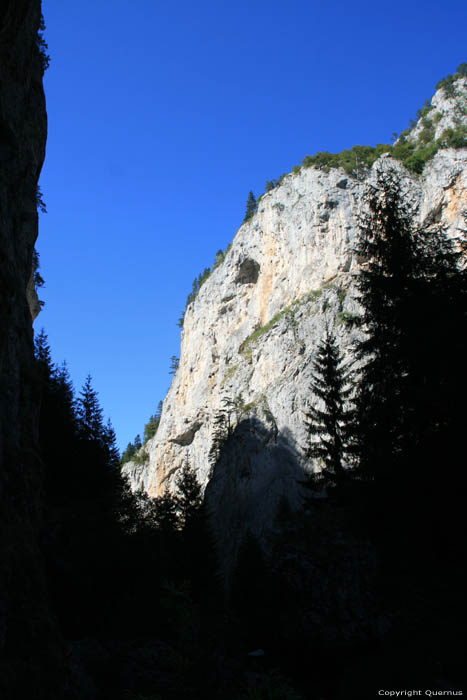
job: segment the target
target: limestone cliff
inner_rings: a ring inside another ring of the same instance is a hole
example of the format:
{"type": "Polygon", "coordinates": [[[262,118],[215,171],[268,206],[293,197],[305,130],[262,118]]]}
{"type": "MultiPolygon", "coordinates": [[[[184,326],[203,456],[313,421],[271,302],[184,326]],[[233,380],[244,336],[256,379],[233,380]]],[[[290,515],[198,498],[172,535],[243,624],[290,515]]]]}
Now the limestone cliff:
{"type": "MultiPolygon", "coordinates": [[[[216,268],[187,309],[183,326],[180,364],[164,403],[159,431],[141,452],[137,461],[124,465],[134,488],[143,488],[154,496],[173,486],[179,468],[188,460],[205,486],[209,482],[208,492],[221,532],[246,524],[258,532],[273,518],[282,493],[292,502],[298,497],[297,479],[312,466],[305,461],[306,437],[304,408],[311,399],[309,391],[312,359],[327,325],[333,326],[345,353],[356,334],[348,320],[358,311],[353,282],[359,264],[353,252],[363,192],[378,169],[393,168],[399,171],[407,196],[417,208],[421,224],[445,224],[453,237],[464,223],[463,212],[467,207],[467,149],[441,148],[419,176],[411,173],[389,155],[382,156],[370,170],[349,175],[342,169],[321,170],[311,167],[286,176],[280,184],[261,198],[256,215],[240,228],[222,264],[216,268]],[[212,471],[216,455],[216,437],[221,412],[227,413],[235,436],[212,471]]],[[[466,124],[465,105],[467,79],[457,80],[455,99],[436,93],[430,115],[443,129],[466,124]]],[[[426,128],[420,121],[418,132],[426,128]]]]}
{"type": "Polygon", "coordinates": [[[38,229],[37,206],[37,184],[45,153],[47,126],[42,77],[44,65],[38,34],[41,15],[41,0],[12,0],[2,3],[0,11],[0,387],[0,697],[5,698],[55,698],[53,687],[59,676],[60,653],[57,633],[47,600],[43,561],[39,546],[41,519],[41,466],[37,449],[37,432],[39,400],[34,378],[32,316],[37,310],[27,302],[34,302],[34,291],[31,286],[33,251],[38,229]]]}

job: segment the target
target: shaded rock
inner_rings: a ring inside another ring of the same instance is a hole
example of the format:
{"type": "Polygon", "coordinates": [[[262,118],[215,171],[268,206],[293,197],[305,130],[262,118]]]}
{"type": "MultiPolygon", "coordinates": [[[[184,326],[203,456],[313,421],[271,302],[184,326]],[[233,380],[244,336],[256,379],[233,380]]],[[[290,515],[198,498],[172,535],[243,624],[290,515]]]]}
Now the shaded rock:
{"type": "Polygon", "coordinates": [[[177,444],[181,446],[186,446],[191,444],[197,431],[198,431],[202,424],[201,422],[194,422],[187,430],[176,437],[171,439],[170,441],[177,444]]]}
{"type": "Polygon", "coordinates": [[[260,270],[260,265],[254,260],[249,258],[242,261],[238,266],[238,273],[235,282],[239,284],[254,284],[257,282],[260,270]]]}
{"type": "Polygon", "coordinates": [[[44,572],[44,564],[39,546],[42,517],[42,466],[38,456],[38,427],[39,397],[34,371],[32,317],[37,311],[31,284],[33,250],[38,231],[38,219],[36,206],[37,184],[45,153],[47,123],[42,78],[42,64],[37,42],[41,11],[41,0],[19,0],[3,3],[0,17],[0,388],[0,697],[10,700],[32,697],[41,700],[63,697],[61,686],[63,668],[61,643],[48,601],[44,572]]]}

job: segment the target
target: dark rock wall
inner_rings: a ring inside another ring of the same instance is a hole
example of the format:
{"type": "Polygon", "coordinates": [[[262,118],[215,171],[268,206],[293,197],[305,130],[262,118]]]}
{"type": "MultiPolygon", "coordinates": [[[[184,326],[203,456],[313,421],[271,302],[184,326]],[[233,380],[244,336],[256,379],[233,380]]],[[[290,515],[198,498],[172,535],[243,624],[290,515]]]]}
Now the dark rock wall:
{"type": "Polygon", "coordinates": [[[31,274],[32,254],[38,231],[38,220],[36,202],[38,180],[45,154],[47,124],[40,52],[36,42],[41,13],[41,0],[3,0],[0,11],[0,698],[55,698],[53,686],[58,677],[60,646],[47,600],[43,563],[39,547],[41,532],[41,464],[37,453],[38,393],[34,377],[32,320],[26,293],[31,274]]]}

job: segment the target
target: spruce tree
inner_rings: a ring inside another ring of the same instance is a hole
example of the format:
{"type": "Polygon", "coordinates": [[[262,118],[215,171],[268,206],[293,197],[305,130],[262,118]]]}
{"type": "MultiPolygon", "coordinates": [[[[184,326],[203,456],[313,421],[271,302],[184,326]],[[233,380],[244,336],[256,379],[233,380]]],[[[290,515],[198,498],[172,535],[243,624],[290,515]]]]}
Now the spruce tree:
{"type": "MultiPolygon", "coordinates": [[[[454,506],[460,487],[460,462],[463,451],[463,421],[465,394],[467,390],[465,366],[467,327],[467,274],[461,263],[464,241],[451,242],[441,226],[416,227],[414,209],[408,204],[396,172],[379,172],[376,186],[369,190],[366,199],[368,213],[363,222],[357,252],[364,261],[358,282],[363,313],[362,321],[366,335],[357,348],[357,356],[362,365],[357,401],[359,418],[358,445],[360,476],[378,486],[375,504],[386,505],[388,519],[398,503],[401,523],[424,523],[439,539],[441,531],[439,514],[443,511],[442,521],[454,523],[460,508],[454,506]],[[449,506],[438,499],[439,479],[442,473],[452,486],[449,506]]],[[[457,526],[449,528],[451,543],[457,526]]]]}
{"type": "Polygon", "coordinates": [[[108,466],[112,468],[118,468],[120,461],[120,454],[117,445],[117,441],[115,431],[109,418],[107,423],[103,430],[103,437],[105,449],[107,454],[107,458],[108,466]]]}
{"type": "Polygon", "coordinates": [[[308,431],[311,439],[308,455],[310,459],[320,459],[324,465],[321,471],[311,476],[308,484],[312,486],[324,480],[326,484],[338,485],[343,483],[346,478],[354,456],[355,410],[351,401],[354,390],[352,370],[345,365],[335,337],[328,329],[324,340],[319,344],[313,366],[311,388],[312,394],[320,400],[318,406],[310,406],[306,414],[308,431]]]}
{"type": "Polygon", "coordinates": [[[100,405],[97,392],[93,389],[91,375],[88,375],[77,402],[77,410],[80,436],[85,439],[95,441],[104,441],[103,411],[100,405]]]}
{"type": "Polygon", "coordinates": [[[145,425],[143,438],[145,443],[156,435],[159,425],[161,417],[162,411],[162,401],[159,401],[156,412],[155,414],[151,416],[147,424],[145,425]]]}
{"type": "Polygon", "coordinates": [[[385,479],[402,455],[408,436],[407,418],[411,410],[406,401],[410,379],[410,348],[416,314],[414,294],[414,282],[417,276],[417,247],[413,233],[414,211],[404,198],[398,176],[394,171],[379,172],[376,185],[368,189],[365,202],[368,213],[362,218],[360,235],[356,252],[364,260],[357,284],[363,311],[361,321],[366,333],[364,339],[357,344],[356,355],[363,365],[357,400],[359,415],[359,468],[361,474],[374,479],[376,472],[385,479]]]}
{"type": "Polygon", "coordinates": [[[50,347],[48,341],[48,337],[43,327],[40,332],[35,336],[34,343],[34,352],[37,365],[42,381],[49,381],[54,373],[54,365],[52,361],[50,347]]]}
{"type": "Polygon", "coordinates": [[[254,195],[252,191],[250,191],[248,197],[246,207],[246,211],[244,219],[244,223],[245,222],[249,221],[257,210],[257,203],[254,195]]]}
{"type": "Polygon", "coordinates": [[[177,356],[173,355],[171,358],[171,362],[170,367],[169,374],[175,375],[179,367],[179,359],[177,356]]]}
{"type": "Polygon", "coordinates": [[[134,450],[135,452],[139,450],[142,446],[142,443],[140,435],[139,434],[135,436],[134,443],[133,442],[134,450]]]}
{"type": "Polygon", "coordinates": [[[179,474],[176,481],[177,493],[176,498],[177,508],[179,516],[179,521],[182,528],[191,522],[200,509],[202,504],[202,493],[201,486],[198,481],[195,472],[190,466],[188,462],[186,462],[179,474]]]}

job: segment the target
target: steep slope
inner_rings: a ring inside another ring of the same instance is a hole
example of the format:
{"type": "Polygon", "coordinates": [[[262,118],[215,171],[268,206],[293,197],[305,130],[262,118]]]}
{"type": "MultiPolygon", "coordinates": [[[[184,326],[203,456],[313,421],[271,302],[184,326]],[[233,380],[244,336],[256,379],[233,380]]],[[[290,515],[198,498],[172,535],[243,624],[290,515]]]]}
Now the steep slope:
{"type": "MultiPolygon", "coordinates": [[[[208,493],[220,532],[227,532],[240,523],[258,532],[273,518],[282,494],[292,502],[300,497],[296,480],[312,467],[305,459],[307,441],[304,410],[309,398],[311,363],[326,326],[333,326],[345,353],[355,336],[351,321],[358,308],[352,283],[359,266],[353,252],[363,193],[379,169],[394,168],[399,172],[409,199],[418,207],[419,221],[425,225],[445,224],[452,237],[464,225],[463,213],[467,206],[467,152],[465,148],[446,148],[444,143],[419,176],[409,172],[387,153],[378,159],[371,170],[349,174],[342,169],[304,167],[282,179],[281,184],[262,197],[256,215],[240,228],[224,261],[203,284],[195,301],[188,306],[184,321],[180,364],[164,404],[159,431],[140,453],[137,460],[124,465],[134,489],[143,488],[153,496],[173,486],[178,469],[188,460],[205,486],[209,482],[208,493]],[[228,433],[221,414],[225,416],[235,437],[220,456],[219,441],[228,433]]],[[[466,78],[457,79],[455,99],[438,92],[433,99],[433,115],[439,113],[438,124],[465,129],[466,78]]],[[[412,138],[427,128],[422,116],[412,138]]]]}
{"type": "Polygon", "coordinates": [[[38,396],[34,381],[32,317],[37,311],[37,300],[31,284],[33,250],[38,228],[37,207],[37,184],[45,153],[47,126],[42,77],[46,56],[41,50],[39,31],[41,12],[40,0],[12,0],[2,4],[0,14],[0,350],[0,697],[5,698],[54,698],[53,686],[59,676],[60,652],[55,624],[48,605],[39,540],[41,520],[41,466],[37,450],[38,396]]]}

